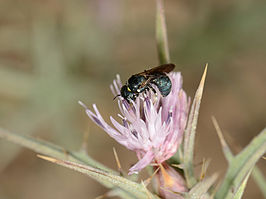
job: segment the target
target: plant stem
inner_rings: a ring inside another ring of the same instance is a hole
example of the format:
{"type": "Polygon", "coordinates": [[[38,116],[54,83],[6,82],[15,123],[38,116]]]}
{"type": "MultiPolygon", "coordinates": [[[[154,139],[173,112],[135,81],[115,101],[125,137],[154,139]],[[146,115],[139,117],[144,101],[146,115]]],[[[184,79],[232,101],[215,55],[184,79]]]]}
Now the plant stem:
{"type": "Polygon", "coordinates": [[[170,63],[169,47],[168,46],[167,32],[165,20],[165,16],[164,9],[163,0],[156,0],[156,37],[158,56],[160,64],[170,63]]]}

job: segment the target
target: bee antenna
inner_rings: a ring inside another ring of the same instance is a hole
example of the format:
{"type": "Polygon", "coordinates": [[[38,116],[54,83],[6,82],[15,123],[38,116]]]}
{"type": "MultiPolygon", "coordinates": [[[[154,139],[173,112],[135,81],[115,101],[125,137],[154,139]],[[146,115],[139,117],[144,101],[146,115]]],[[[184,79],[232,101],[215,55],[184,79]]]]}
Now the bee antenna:
{"type": "Polygon", "coordinates": [[[112,99],[114,100],[118,97],[122,95],[119,94],[117,95],[112,99]]]}

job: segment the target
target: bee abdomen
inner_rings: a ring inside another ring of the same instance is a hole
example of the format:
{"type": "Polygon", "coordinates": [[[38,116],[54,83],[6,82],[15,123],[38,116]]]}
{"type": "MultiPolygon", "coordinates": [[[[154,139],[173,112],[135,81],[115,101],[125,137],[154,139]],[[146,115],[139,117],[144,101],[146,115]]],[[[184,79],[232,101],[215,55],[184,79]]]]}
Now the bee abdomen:
{"type": "Polygon", "coordinates": [[[159,77],[154,79],[152,82],[152,83],[156,85],[162,95],[163,96],[165,97],[166,96],[170,93],[172,85],[170,78],[166,75],[163,75],[159,77]]]}

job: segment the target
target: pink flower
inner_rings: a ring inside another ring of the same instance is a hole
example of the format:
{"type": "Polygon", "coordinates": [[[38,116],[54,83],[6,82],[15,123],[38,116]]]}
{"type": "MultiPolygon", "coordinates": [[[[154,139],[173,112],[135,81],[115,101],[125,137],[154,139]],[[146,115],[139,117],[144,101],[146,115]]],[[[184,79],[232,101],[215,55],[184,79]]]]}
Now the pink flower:
{"type": "MultiPolygon", "coordinates": [[[[117,102],[121,112],[118,117],[121,117],[121,124],[111,117],[109,117],[114,127],[107,124],[99,112],[95,104],[93,104],[94,113],[90,110],[81,102],[80,103],[86,110],[87,115],[100,127],[113,138],[118,142],[126,147],[130,150],[135,151],[139,160],[135,165],[130,168],[129,174],[136,173],[151,163],[160,164],[174,155],[181,143],[187,119],[189,105],[189,101],[185,93],[182,88],[182,78],[180,73],[176,72],[170,72],[169,76],[172,82],[172,89],[168,96],[164,97],[162,96],[156,87],[157,95],[150,91],[141,94],[134,102],[129,103],[120,96],[117,102]]],[[[122,84],[118,74],[117,76],[110,88],[115,96],[119,94],[122,84]]]]}

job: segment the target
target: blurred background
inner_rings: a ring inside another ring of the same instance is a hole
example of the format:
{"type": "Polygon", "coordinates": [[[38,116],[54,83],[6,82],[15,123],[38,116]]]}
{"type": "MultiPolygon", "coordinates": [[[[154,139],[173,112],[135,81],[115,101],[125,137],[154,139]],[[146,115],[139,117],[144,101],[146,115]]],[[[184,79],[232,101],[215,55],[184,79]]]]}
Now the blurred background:
{"type": "MultiPolygon", "coordinates": [[[[109,115],[116,116],[118,112],[117,104],[110,91],[109,86],[118,72],[124,83],[131,75],[158,64],[155,40],[155,1],[127,0],[36,0],[1,0],[0,5],[0,126],[13,132],[30,135],[50,141],[70,150],[80,150],[84,132],[89,132],[88,152],[92,157],[111,168],[116,169],[116,165],[112,147],[116,148],[124,171],[137,161],[134,153],[128,151],[118,144],[86,117],[83,109],[77,102],[81,100],[89,106],[95,102],[108,122],[109,115]]],[[[266,123],[266,77],[266,22],[266,0],[236,0],[218,1],[204,0],[199,1],[185,0],[167,0],[165,5],[171,60],[177,65],[176,70],[182,72],[184,79],[184,90],[193,98],[206,62],[210,64],[202,103],[196,142],[196,163],[201,161],[203,157],[212,159],[208,174],[218,170],[222,176],[227,166],[216,134],[210,118],[213,114],[217,119],[235,153],[248,144],[250,140],[264,128],[266,123]]],[[[0,140],[0,198],[10,199],[83,198],[94,198],[108,191],[96,182],[83,175],[39,159],[35,153],[17,146],[4,140],[0,140]]],[[[251,178],[250,178],[244,198],[264,198],[251,178]]],[[[258,166],[265,171],[265,162],[260,161],[258,166]]]]}

